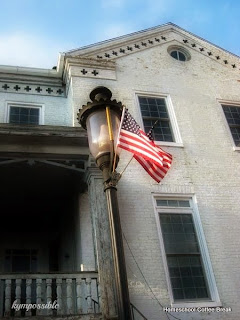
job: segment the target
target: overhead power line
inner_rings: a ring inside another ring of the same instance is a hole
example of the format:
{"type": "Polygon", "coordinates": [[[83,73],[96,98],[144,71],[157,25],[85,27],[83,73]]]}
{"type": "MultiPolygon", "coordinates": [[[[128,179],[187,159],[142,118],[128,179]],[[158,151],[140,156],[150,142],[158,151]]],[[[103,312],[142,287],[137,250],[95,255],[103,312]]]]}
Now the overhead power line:
{"type": "MultiPolygon", "coordinates": [[[[143,278],[145,283],[154,297],[157,302],[162,309],[162,311],[164,307],[163,306],[156,296],[148,283],[146,278],[143,273],[134,255],[126,238],[124,233],[123,232],[123,237],[126,243],[130,253],[133,258],[136,265],[141,274],[142,278],[143,278]]],[[[168,317],[170,316],[175,319],[178,320],[183,320],[179,318],[170,313],[165,313],[166,317],[170,320],[172,320],[168,317]]]]}

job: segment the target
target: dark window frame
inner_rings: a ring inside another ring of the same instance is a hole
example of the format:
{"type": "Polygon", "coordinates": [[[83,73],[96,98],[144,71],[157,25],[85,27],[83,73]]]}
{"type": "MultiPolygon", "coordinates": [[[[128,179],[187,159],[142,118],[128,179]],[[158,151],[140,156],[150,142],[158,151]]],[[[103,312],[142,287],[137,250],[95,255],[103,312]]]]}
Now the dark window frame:
{"type": "Polygon", "coordinates": [[[40,106],[20,105],[12,105],[10,104],[9,106],[8,123],[14,124],[25,125],[39,125],[41,121],[41,108],[40,106]]]}
{"type": "Polygon", "coordinates": [[[160,213],[159,216],[161,229],[169,274],[173,297],[175,302],[186,301],[211,301],[209,289],[202,258],[199,242],[195,228],[193,218],[191,213],[160,213]],[[166,232],[166,226],[171,226],[172,232],[166,232]],[[185,240],[181,243],[179,236],[184,236],[185,240]],[[173,230],[178,228],[179,225],[183,230],[179,231],[173,230]],[[167,218],[168,217],[170,221],[167,223],[162,221],[167,218]],[[185,232],[191,226],[192,232],[185,232]],[[194,240],[187,239],[187,236],[192,236],[194,240]],[[174,242],[171,241],[175,238],[175,249],[174,246],[174,242]],[[184,218],[186,220],[185,225],[183,222],[184,218]],[[171,235],[168,239],[166,235],[171,235]],[[192,252],[187,252],[189,248],[192,252]],[[186,219],[187,216],[190,219],[186,219]],[[180,219],[175,219],[177,217],[180,219]],[[201,283],[201,285],[196,283],[201,283]],[[185,248],[184,244],[185,241],[185,248]]]}
{"type": "Polygon", "coordinates": [[[18,273],[22,273],[37,272],[38,264],[38,250],[34,249],[6,249],[5,252],[5,272],[18,273]]]}
{"type": "Polygon", "coordinates": [[[176,60],[184,62],[187,61],[187,57],[181,50],[175,49],[176,50],[172,50],[170,53],[171,57],[175,59],[176,60]]]}
{"type": "Polygon", "coordinates": [[[154,129],[152,134],[154,141],[168,142],[172,143],[176,142],[170,116],[169,114],[167,101],[165,97],[160,97],[143,95],[139,94],[138,99],[139,106],[142,117],[143,124],[145,132],[148,133],[152,126],[155,124],[155,129],[154,129]],[[156,120],[158,123],[156,124],[156,120]]]}
{"type": "Polygon", "coordinates": [[[240,105],[236,104],[221,103],[222,108],[229,128],[232,136],[232,138],[236,147],[240,147],[240,105]]]}
{"type": "Polygon", "coordinates": [[[178,61],[178,62],[182,62],[184,63],[188,62],[191,58],[190,52],[187,49],[187,48],[177,45],[170,45],[167,49],[168,54],[174,59],[178,61]]]}
{"type": "Polygon", "coordinates": [[[169,290],[171,302],[173,305],[180,306],[184,305],[188,306],[202,306],[205,304],[210,307],[214,307],[221,303],[219,297],[215,279],[211,264],[210,258],[208,252],[207,244],[205,239],[202,227],[198,210],[196,204],[196,199],[190,195],[182,196],[181,195],[177,196],[169,195],[161,196],[154,195],[154,201],[156,206],[155,210],[159,234],[159,238],[162,252],[163,256],[163,261],[165,270],[167,277],[168,288],[169,290]],[[170,273],[168,264],[167,257],[165,250],[165,245],[163,237],[163,233],[160,221],[160,215],[164,214],[188,214],[188,216],[192,218],[197,240],[199,245],[199,250],[201,255],[201,259],[202,267],[204,273],[206,286],[208,291],[208,298],[184,299],[178,299],[174,298],[173,292],[173,288],[170,277],[170,273]]]}

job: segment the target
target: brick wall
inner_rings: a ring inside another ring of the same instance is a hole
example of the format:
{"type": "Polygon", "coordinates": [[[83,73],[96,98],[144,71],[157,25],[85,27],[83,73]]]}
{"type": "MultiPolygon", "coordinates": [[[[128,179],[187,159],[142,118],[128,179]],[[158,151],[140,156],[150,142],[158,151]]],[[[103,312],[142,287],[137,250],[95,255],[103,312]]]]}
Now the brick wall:
{"type": "Polygon", "coordinates": [[[44,125],[68,126],[72,126],[72,113],[71,106],[66,98],[62,97],[56,97],[40,96],[31,94],[27,94],[9,93],[0,92],[0,123],[5,123],[7,109],[6,108],[7,102],[35,104],[39,104],[44,106],[44,125]]]}
{"type": "MultiPolygon", "coordinates": [[[[197,313],[173,314],[181,319],[237,319],[240,308],[238,304],[240,297],[238,285],[240,279],[238,273],[240,267],[239,254],[239,226],[240,184],[239,155],[233,148],[231,137],[218,99],[240,102],[239,76],[237,71],[194,50],[189,49],[192,58],[187,62],[180,62],[172,58],[167,52],[168,43],[163,45],[124,57],[116,60],[116,80],[98,79],[79,77],[73,78],[73,105],[76,113],[80,106],[90,100],[88,96],[93,88],[100,85],[107,86],[113,93],[113,97],[127,106],[136,120],[141,121],[140,114],[135,98],[135,92],[143,92],[151,94],[165,94],[170,95],[184,147],[165,147],[164,149],[173,154],[174,159],[172,168],[159,187],[133,159],[119,184],[119,201],[123,231],[136,260],[134,260],[126,244],[125,247],[127,262],[131,299],[142,312],[151,320],[167,318],[162,309],[149,290],[136,264],[137,262],[154,293],[164,307],[170,306],[170,302],[164,268],[152,198],[152,193],[161,194],[165,192],[172,194],[185,194],[192,193],[196,195],[197,203],[200,216],[221,302],[224,307],[231,307],[233,311],[229,313],[197,313]]],[[[130,157],[127,153],[122,152],[119,171],[124,167],[130,157]]]]}
{"type": "MultiPolygon", "coordinates": [[[[167,95],[171,98],[183,146],[164,146],[165,150],[173,154],[173,166],[161,184],[157,185],[133,159],[119,183],[118,194],[123,231],[131,251],[125,241],[125,248],[131,300],[150,320],[167,319],[160,305],[148,288],[137,265],[139,266],[154,294],[164,307],[170,307],[170,300],[153,203],[153,194],[192,194],[196,196],[197,204],[220,299],[223,306],[232,308],[232,313],[178,313],[173,315],[183,320],[197,319],[238,319],[240,310],[239,277],[240,262],[239,257],[239,227],[240,223],[239,208],[240,176],[239,153],[233,150],[232,140],[219,100],[240,102],[239,79],[238,70],[192,48],[188,48],[192,59],[186,62],[180,62],[172,58],[167,51],[168,45],[180,45],[177,40],[144,50],[116,59],[116,78],[107,79],[108,71],[100,78],[89,77],[80,73],[77,66],[71,68],[76,71],[71,79],[67,98],[40,96],[25,94],[0,93],[0,122],[4,122],[6,101],[36,103],[45,104],[45,125],[79,126],[76,117],[79,108],[89,100],[89,93],[97,86],[106,86],[112,91],[113,97],[127,106],[137,121],[141,122],[141,115],[136,99],[136,93],[143,93],[151,95],[167,95]]],[[[118,171],[124,168],[130,157],[128,153],[122,152],[118,171]]],[[[84,252],[86,261],[93,264],[92,250],[84,252]]],[[[82,220],[89,224],[89,216],[82,215],[82,220]]],[[[230,60],[231,55],[224,53],[230,60]]]]}

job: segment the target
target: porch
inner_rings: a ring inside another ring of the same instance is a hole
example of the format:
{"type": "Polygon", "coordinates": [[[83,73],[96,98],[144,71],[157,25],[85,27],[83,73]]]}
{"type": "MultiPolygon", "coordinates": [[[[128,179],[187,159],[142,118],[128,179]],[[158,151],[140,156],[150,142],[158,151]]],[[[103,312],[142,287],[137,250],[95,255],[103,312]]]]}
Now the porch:
{"type": "Polygon", "coordinates": [[[0,126],[0,168],[1,184],[0,188],[1,212],[0,237],[0,317],[9,317],[31,319],[39,319],[39,311],[33,309],[26,311],[12,309],[13,302],[27,303],[31,299],[32,304],[37,303],[41,291],[41,304],[60,300],[63,307],[51,310],[40,310],[40,316],[46,319],[56,318],[87,319],[98,319],[102,318],[115,319],[117,314],[116,309],[111,248],[106,203],[102,186],[102,173],[88,159],[89,155],[86,134],[77,128],[72,128],[40,126],[19,127],[7,125],[0,126]],[[101,288],[101,310],[99,303],[100,292],[96,278],[100,278],[101,288]],[[91,279],[91,295],[89,291],[89,279],[91,279]],[[81,303],[83,314],[79,315],[81,303]]]}
{"type": "Polygon", "coordinates": [[[95,314],[96,315],[100,313],[100,291],[98,279],[98,273],[94,272],[78,272],[74,273],[53,273],[43,274],[39,273],[33,274],[0,274],[0,317],[19,317],[42,316],[59,316],[61,317],[71,315],[95,314]]]}
{"type": "Polygon", "coordinates": [[[90,315],[100,315],[100,292],[95,258],[92,226],[88,198],[83,180],[84,168],[84,161],[72,159],[66,161],[61,159],[19,158],[13,159],[0,159],[0,175],[3,183],[0,188],[1,212],[0,237],[0,317],[31,318],[40,316],[49,317],[63,317],[83,315],[80,319],[91,319],[90,315]],[[28,309],[26,305],[32,305],[28,309]],[[52,308],[47,307],[51,304],[52,308]]]}

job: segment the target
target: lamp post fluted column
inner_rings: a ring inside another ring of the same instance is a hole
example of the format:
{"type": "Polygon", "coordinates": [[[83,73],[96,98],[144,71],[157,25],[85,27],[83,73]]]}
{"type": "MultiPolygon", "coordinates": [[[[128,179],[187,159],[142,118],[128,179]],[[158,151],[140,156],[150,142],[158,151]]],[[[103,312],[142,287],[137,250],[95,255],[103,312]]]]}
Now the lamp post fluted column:
{"type": "Polygon", "coordinates": [[[88,102],[83,108],[79,110],[78,119],[83,128],[87,129],[88,134],[90,151],[95,158],[97,165],[101,170],[103,174],[104,190],[106,195],[108,211],[110,230],[115,276],[116,295],[118,311],[118,316],[119,320],[131,320],[132,318],[131,314],[127,276],[121,226],[117,195],[117,186],[118,176],[116,172],[112,172],[114,153],[113,142],[109,136],[111,136],[111,130],[116,139],[119,128],[120,118],[122,110],[122,103],[110,99],[112,95],[110,90],[104,87],[98,87],[91,92],[90,95],[92,102],[88,102]],[[111,119],[109,124],[109,115],[111,119]]]}

